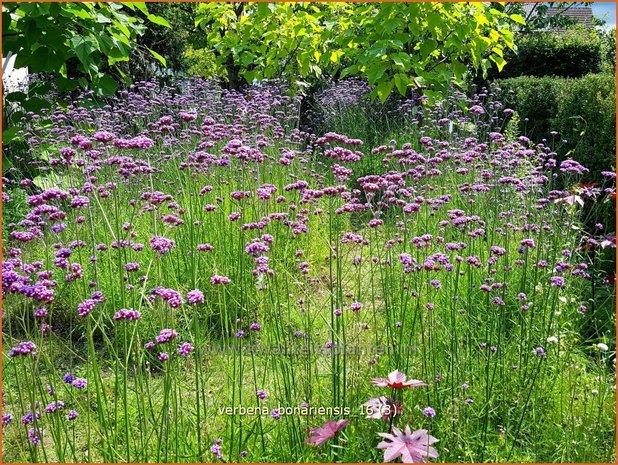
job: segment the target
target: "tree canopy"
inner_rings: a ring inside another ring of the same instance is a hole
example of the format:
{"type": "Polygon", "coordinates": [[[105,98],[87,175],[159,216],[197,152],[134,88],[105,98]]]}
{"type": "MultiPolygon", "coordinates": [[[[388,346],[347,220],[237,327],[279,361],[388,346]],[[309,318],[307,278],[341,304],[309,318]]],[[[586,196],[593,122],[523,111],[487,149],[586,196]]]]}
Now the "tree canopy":
{"type": "MultiPolygon", "coordinates": [[[[59,91],[73,90],[79,87],[92,87],[97,96],[113,95],[119,84],[110,74],[112,70],[129,81],[128,76],[118,65],[129,60],[138,36],[144,33],[147,22],[169,27],[167,20],[160,16],[149,13],[145,3],[130,2],[124,3],[20,3],[3,3],[3,55],[16,54],[15,68],[27,67],[32,73],[45,73],[51,76],[59,91]]],[[[151,49],[151,54],[165,66],[165,58],[151,49]]]]}
{"type": "Polygon", "coordinates": [[[206,33],[205,48],[214,54],[217,71],[234,87],[257,79],[281,77],[319,78],[325,74],[338,77],[355,76],[367,78],[371,85],[375,85],[374,94],[384,101],[394,89],[404,96],[410,88],[420,88],[431,95],[432,89],[439,91],[453,83],[462,84],[470,71],[486,73],[493,64],[500,70],[505,65],[504,52],[514,48],[512,25],[525,23],[521,14],[505,14],[503,5],[486,3],[217,3],[199,3],[194,23],[206,33]]]}

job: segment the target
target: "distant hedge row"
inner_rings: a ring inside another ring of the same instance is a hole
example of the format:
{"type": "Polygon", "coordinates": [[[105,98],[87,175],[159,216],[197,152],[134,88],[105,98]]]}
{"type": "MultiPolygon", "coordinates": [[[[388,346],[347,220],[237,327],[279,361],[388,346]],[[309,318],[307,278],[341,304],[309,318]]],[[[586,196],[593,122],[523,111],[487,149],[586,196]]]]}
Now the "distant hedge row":
{"type": "Polygon", "coordinates": [[[493,77],[506,78],[522,76],[537,76],[580,77],[590,73],[598,73],[604,68],[615,67],[615,33],[598,31],[590,29],[576,28],[561,32],[537,32],[522,36],[517,42],[517,53],[509,52],[505,57],[507,64],[499,74],[493,72],[493,77]]]}
{"type": "Polygon", "coordinates": [[[588,75],[577,79],[524,76],[494,81],[495,91],[504,105],[517,111],[520,118],[520,131],[537,142],[546,139],[553,142],[560,156],[564,157],[569,151],[571,157],[579,161],[591,170],[590,179],[599,179],[601,171],[606,171],[615,165],[616,141],[616,93],[615,76],[608,73],[588,75]],[[552,135],[550,131],[557,131],[558,135],[552,135]]]}

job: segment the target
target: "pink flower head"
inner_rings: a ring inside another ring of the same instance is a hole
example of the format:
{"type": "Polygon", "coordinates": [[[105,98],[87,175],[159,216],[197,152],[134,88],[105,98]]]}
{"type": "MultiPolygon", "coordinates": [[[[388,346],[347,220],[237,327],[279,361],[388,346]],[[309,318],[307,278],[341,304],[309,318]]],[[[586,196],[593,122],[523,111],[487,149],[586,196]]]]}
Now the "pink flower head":
{"type": "Polygon", "coordinates": [[[390,401],[386,396],[382,396],[378,398],[371,398],[366,402],[362,405],[367,413],[365,418],[370,419],[388,419],[393,409],[392,401],[390,401]]]}
{"type": "Polygon", "coordinates": [[[413,387],[423,387],[428,385],[425,382],[418,380],[413,379],[407,380],[405,374],[396,370],[388,375],[388,379],[380,378],[376,378],[372,380],[372,384],[382,387],[389,387],[395,389],[399,389],[413,387]]]}
{"type": "Polygon", "coordinates": [[[216,284],[214,285],[221,284],[226,285],[231,283],[231,279],[228,277],[216,275],[215,275],[211,277],[211,284],[216,284]]]}
{"type": "Polygon", "coordinates": [[[412,433],[407,425],[404,432],[395,427],[393,429],[394,434],[382,433],[377,433],[382,437],[388,440],[380,442],[376,447],[380,449],[385,449],[384,454],[384,462],[390,462],[401,456],[402,463],[424,463],[426,458],[438,458],[438,452],[431,445],[439,441],[437,439],[427,434],[427,430],[420,429],[412,433]]]}
{"type": "Polygon", "coordinates": [[[320,446],[335,436],[337,432],[341,430],[348,425],[349,421],[345,419],[336,421],[332,420],[327,421],[323,426],[316,428],[311,428],[309,432],[311,436],[307,439],[306,439],[305,443],[313,443],[317,446],[320,446]]]}

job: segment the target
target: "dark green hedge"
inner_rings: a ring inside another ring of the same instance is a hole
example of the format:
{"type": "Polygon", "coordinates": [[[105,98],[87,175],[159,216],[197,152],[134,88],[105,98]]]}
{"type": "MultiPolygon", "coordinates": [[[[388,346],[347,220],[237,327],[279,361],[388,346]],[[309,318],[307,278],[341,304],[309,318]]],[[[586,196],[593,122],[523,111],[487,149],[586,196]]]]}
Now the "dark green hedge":
{"type": "Polygon", "coordinates": [[[605,61],[606,49],[603,34],[595,31],[581,28],[577,28],[563,32],[539,32],[526,35],[517,40],[517,53],[510,52],[505,57],[507,64],[497,77],[504,78],[523,76],[535,76],[580,77],[590,73],[598,73],[601,69],[601,65],[605,61]]]}
{"type": "Polygon", "coordinates": [[[520,131],[537,142],[544,138],[553,143],[562,157],[568,154],[591,170],[590,179],[598,179],[601,171],[606,171],[615,166],[616,140],[616,97],[615,76],[607,73],[589,75],[574,79],[525,76],[497,81],[493,84],[499,100],[519,113],[520,120],[520,131]],[[550,131],[558,131],[557,135],[552,135],[550,131]]]}

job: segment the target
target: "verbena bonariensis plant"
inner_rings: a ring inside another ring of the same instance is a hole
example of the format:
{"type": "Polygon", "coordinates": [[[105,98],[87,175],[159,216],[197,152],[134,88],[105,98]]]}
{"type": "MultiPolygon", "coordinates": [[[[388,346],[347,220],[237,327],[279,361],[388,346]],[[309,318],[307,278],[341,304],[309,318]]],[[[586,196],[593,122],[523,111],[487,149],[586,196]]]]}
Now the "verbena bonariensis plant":
{"type": "Polygon", "coordinates": [[[554,182],[573,187],[586,169],[572,159],[558,163],[550,147],[492,129],[512,114],[475,96],[465,111],[455,105],[462,94],[425,113],[412,137],[371,148],[358,139],[331,132],[317,136],[297,130],[299,101],[277,85],[251,88],[241,95],[197,79],[161,89],[154,83],[138,83],[101,106],[86,105],[88,95],[48,114],[28,116],[24,133],[41,176],[31,180],[10,169],[5,180],[5,210],[21,191],[27,192],[27,210],[20,221],[10,225],[3,263],[3,445],[5,461],[201,462],[206,461],[449,461],[609,461],[613,453],[615,388],[613,370],[613,340],[580,340],[578,329],[594,316],[585,297],[594,268],[588,249],[615,247],[615,235],[583,235],[579,205],[615,198],[614,175],[608,171],[606,186],[557,191],[554,182]],[[368,158],[375,171],[357,170],[368,158]]]}

